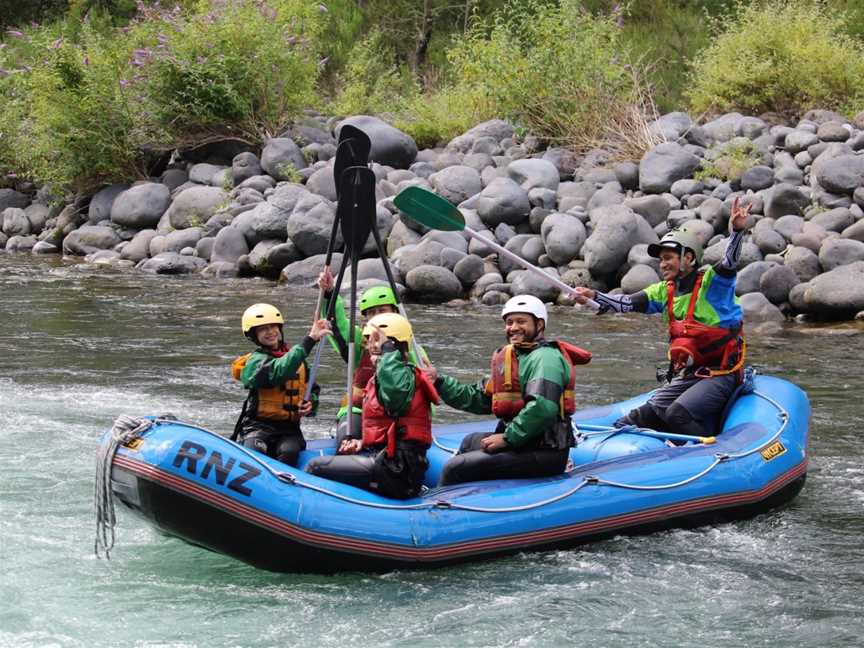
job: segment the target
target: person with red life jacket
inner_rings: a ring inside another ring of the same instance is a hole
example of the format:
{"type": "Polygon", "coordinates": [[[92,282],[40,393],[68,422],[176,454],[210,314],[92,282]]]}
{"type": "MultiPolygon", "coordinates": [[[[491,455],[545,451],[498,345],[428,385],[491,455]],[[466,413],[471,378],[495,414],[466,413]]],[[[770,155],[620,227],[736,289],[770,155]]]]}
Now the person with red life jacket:
{"type": "Polygon", "coordinates": [[[742,207],[737,197],[732,206],[730,222],[731,235],[723,258],[715,265],[700,269],[702,247],[698,239],[684,227],[668,232],[658,243],[649,246],[648,253],[660,259],[661,280],[632,295],[610,295],[587,288],[576,288],[580,304],[591,298],[600,303],[601,311],[663,313],[669,328],[669,365],[665,385],[656,390],[648,402],[616,421],[616,426],[632,425],[694,436],[710,436],[716,432],[719,417],[743,375],[746,347],[742,326],[743,313],[735,293],[737,266],[749,218],[750,205],[742,207]]]}
{"type": "Polygon", "coordinates": [[[365,385],[362,403],[362,439],[345,438],[340,442],[336,456],[315,457],[305,468],[308,473],[375,492],[386,497],[406,499],[419,495],[428,464],[426,453],[432,442],[431,425],[431,407],[439,398],[434,386],[410,359],[412,330],[409,322],[398,313],[384,313],[371,318],[363,330],[365,345],[374,367],[374,374],[365,385]]]}
{"type": "Polygon", "coordinates": [[[471,481],[514,478],[551,476],[565,472],[570,450],[574,443],[571,416],[575,411],[575,365],[590,362],[591,353],[563,341],[546,341],[544,337],[548,314],[544,303],[531,295],[519,295],[509,300],[501,311],[508,343],[493,353],[490,378],[475,385],[465,385],[431,367],[426,370],[444,402],[454,408],[478,414],[495,414],[499,419],[496,431],[469,434],[463,439],[458,453],[445,464],[438,484],[442,486],[471,481]]]}
{"type": "MultiPolygon", "coordinates": [[[[352,433],[355,439],[359,439],[362,422],[362,401],[365,385],[374,373],[374,368],[363,341],[363,325],[356,325],[353,333],[354,339],[354,368],[352,399],[352,433]]],[[[379,285],[368,288],[361,294],[358,305],[361,316],[366,321],[380,314],[387,313],[398,313],[398,302],[392,289],[388,286],[379,285]]],[[[347,364],[348,358],[348,342],[351,337],[349,319],[345,311],[343,300],[337,294],[333,319],[333,334],[330,338],[330,342],[347,364]]],[[[336,439],[338,447],[347,438],[348,428],[348,405],[346,396],[341,403],[337,415],[336,439]]],[[[325,318],[335,281],[331,272],[328,269],[319,274],[318,285],[323,292],[325,298],[320,316],[325,318]]],[[[422,356],[422,361],[418,361],[412,344],[409,354],[409,361],[417,366],[429,361],[423,346],[417,345],[422,356]]]]}
{"type": "Polygon", "coordinates": [[[283,334],[284,319],[280,311],[270,304],[259,303],[248,307],[242,317],[241,324],[244,335],[257,346],[256,350],[237,358],[232,364],[232,376],[250,390],[231,438],[246,446],[292,466],[296,465],[300,453],[306,446],[300,426],[300,418],[314,415],[317,404],[317,391],[313,389],[313,401],[303,401],[308,372],[305,360],[316,343],[325,335],[330,334],[330,323],[322,319],[315,322],[308,334],[299,344],[289,347],[284,343],[283,334]]]}

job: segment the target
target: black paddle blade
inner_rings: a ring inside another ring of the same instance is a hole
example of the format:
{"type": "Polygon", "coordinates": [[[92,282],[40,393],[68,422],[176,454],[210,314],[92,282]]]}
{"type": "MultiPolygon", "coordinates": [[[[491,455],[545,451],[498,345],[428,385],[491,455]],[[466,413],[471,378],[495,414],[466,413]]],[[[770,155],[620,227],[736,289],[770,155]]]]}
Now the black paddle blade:
{"type": "Polygon", "coordinates": [[[355,140],[356,144],[357,162],[357,166],[363,165],[367,163],[369,154],[371,150],[371,141],[368,135],[359,128],[350,124],[345,124],[340,126],[338,140],[339,143],[348,140],[355,140]]]}
{"type": "Polygon", "coordinates": [[[340,128],[338,144],[334,164],[334,179],[338,198],[341,192],[340,179],[347,168],[355,166],[364,166],[368,163],[368,159],[371,148],[371,142],[368,136],[359,128],[346,124],[340,128]]]}
{"type": "Polygon", "coordinates": [[[366,166],[355,166],[347,169],[343,172],[339,180],[340,196],[337,208],[337,215],[345,244],[346,253],[352,258],[359,258],[371,231],[372,227],[376,226],[375,177],[374,172],[366,166]]]}

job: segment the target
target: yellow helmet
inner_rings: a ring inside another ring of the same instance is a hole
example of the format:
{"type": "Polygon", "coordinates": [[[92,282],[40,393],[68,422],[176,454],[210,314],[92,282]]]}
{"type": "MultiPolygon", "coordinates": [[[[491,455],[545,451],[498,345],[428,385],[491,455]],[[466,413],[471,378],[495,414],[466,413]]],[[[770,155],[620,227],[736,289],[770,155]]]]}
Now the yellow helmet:
{"type": "Polygon", "coordinates": [[[375,328],[382,330],[388,338],[392,338],[398,341],[408,343],[413,335],[411,326],[407,319],[396,313],[383,313],[375,316],[367,323],[363,330],[363,335],[367,336],[371,335],[375,328]]]}
{"type": "Polygon", "coordinates": [[[268,324],[279,324],[281,327],[284,323],[283,316],[279,310],[270,304],[259,303],[253,305],[246,309],[242,316],[241,323],[243,333],[248,336],[250,332],[254,327],[268,324]]]}

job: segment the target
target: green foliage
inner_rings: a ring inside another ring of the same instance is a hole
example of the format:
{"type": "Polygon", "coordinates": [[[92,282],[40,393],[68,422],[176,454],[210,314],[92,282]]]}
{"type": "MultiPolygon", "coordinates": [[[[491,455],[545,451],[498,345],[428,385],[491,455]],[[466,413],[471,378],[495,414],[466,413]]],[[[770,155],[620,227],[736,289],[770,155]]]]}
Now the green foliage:
{"type": "Polygon", "coordinates": [[[689,98],[695,111],[715,111],[742,110],[755,113],[773,111],[795,115],[815,107],[848,111],[860,110],[864,97],[864,48],[845,32],[844,15],[815,2],[775,0],[748,6],[739,3],[736,14],[724,18],[721,24],[724,28],[713,42],[693,63],[689,98]]]}
{"type": "MultiPolygon", "coordinates": [[[[621,51],[618,28],[610,17],[596,17],[583,10],[577,0],[562,0],[559,5],[539,0],[510,1],[492,20],[476,22],[467,37],[450,52],[454,80],[441,107],[446,109],[453,105],[453,97],[458,97],[462,104],[458,114],[470,123],[494,116],[508,118],[538,135],[579,147],[589,147],[601,134],[603,121],[612,108],[623,106],[632,98],[633,78],[621,51]]],[[[431,126],[436,120],[424,117],[416,119],[420,123],[431,126]]],[[[443,122],[451,121],[443,112],[438,118],[443,122]]]]}
{"type": "Polygon", "coordinates": [[[763,163],[762,155],[752,142],[744,138],[736,138],[729,142],[719,150],[713,160],[703,160],[701,167],[694,175],[694,179],[703,181],[709,178],[714,178],[724,181],[738,181],[746,170],[763,163]]]}
{"type": "Polygon", "coordinates": [[[392,113],[398,110],[398,104],[416,94],[417,86],[407,67],[397,65],[395,54],[385,43],[381,31],[373,30],[367,37],[357,43],[350,52],[345,70],[340,83],[341,90],[332,107],[334,113],[345,115],[379,113],[392,113]]]}
{"type": "Polygon", "coordinates": [[[495,113],[491,104],[480,94],[471,95],[468,89],[448,86],[436,92],[424,95],[418,94],[405,104],[403,111],[395,118],[394,125],[412,136],[419,148],[431,148],[464,132],[484,120],[499,116],[495,113]]]}
{"type": "Polygon", "coordinates": [[[109,39],[85,25],[76,27],[84,37],[80,44],[66,39],[63,22],[50,29],[33,30],[28,36],[28,50],[17,49],[17,61],[4,60],[5,65],[15,65],[14,72],[3,80],[3,96],[11,98],[0,107],[0,130],[7,145],[0,147],[0,163],[18,174],[73,188],[91,186],[105,179],[128,179],[142,175],[142,170],[137,163],[135,142],[145,137],[141,121],[136,117],[139,101],[120,81],[131,76],[129,61],[136,44],[134,39],[109,39]]]}
{"type": "Polygon", "coordinates": [[[202,133],[237,134],[255,141],[275,134],[303,109],[315,103],[315,84],[319,73],[317,44],[325,25],[324,13],[318,5],[301,0],[230,0],[226,2],[203,2],[189,15],[152,12],[146,15],[146,30],[159,25],[158,43],[140,57],[146,65],[147,89],[157,121],[178,139],[202,133]]]}

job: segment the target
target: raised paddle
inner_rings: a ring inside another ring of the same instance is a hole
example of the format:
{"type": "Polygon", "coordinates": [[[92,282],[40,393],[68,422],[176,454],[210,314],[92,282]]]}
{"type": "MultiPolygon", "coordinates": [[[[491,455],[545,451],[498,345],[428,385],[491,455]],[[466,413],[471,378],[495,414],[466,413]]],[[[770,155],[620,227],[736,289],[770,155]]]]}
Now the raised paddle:
{"type": "MultiPolygon", "coordinates": [[[[348,424],[347,434],[348,438],[353,438],[352,390],[354,367],[354,332],[356,323],[357,281],[357,270],[359,259],[374,223],[375,213],[375,174],[367,166],[355,166],[345,170],[340,181],[341,188],[340,202],[345,201],[349,202],[350,209],[343,209],[340,214],[340,225],[345,241],[345,253],[351,264],[351,280],[349,326],[347,382],[348,424]]],[[[346,265],[344,257],[340,275],[346,265]]],[[[339,292],[338,284],[334,289],[334,295],[339,292]]]]}
{"type": "MultiPolygon", "coordinates": [[[[568,294],[575,294],[574,288],[518,256],[497,243],[482,236],[476,231],[466,225],[463,216],[456,206],[440,196],[422,187],[412,186],[406,188],[395,197],[394,203],[398,209],[419,223],[431,229],[450,231],[463,231],[470,236],[481,241],[509,259],[535,274],[544,278],[568,294]]],[[[600,308],[596,301],[588,299],[585,303],[596,309],[600,308]]]]}
{"type": "MultiPolygon", "coordinates": [[[[336,188],[337,200],[340,192],[340,180],[346,169],[350,167],[367,165],[371,142],[368,136],[360,129],[347,124],[340,129],[338,145],[334,162],[334,183],[336,188]]],[[[340,222],[339,213],[339,206],[337,202],[337,213],[332,225],[325,258],[324,269],[325,273],[330,268],[340,222]]],[[[313,317],[313,322],[319,318],[324,296],[324,290],[319,290],[313,317]]],[[[323,346],[319,344],[317,348],[313,368],[316,374],[323,346]]],[[[309,380],[303,399],[308,401],[315,381],[309,380]]]]}

